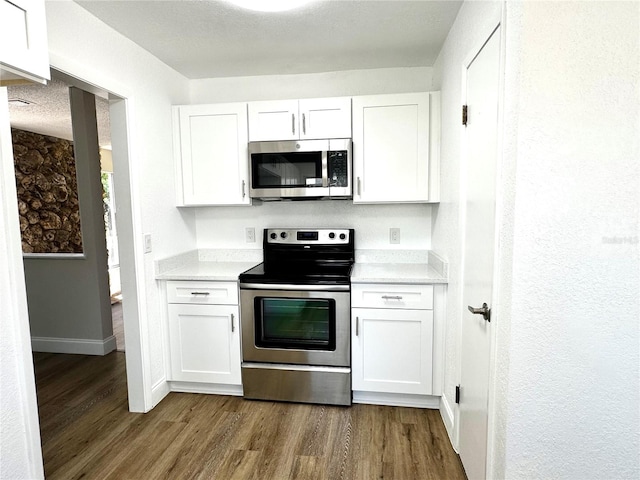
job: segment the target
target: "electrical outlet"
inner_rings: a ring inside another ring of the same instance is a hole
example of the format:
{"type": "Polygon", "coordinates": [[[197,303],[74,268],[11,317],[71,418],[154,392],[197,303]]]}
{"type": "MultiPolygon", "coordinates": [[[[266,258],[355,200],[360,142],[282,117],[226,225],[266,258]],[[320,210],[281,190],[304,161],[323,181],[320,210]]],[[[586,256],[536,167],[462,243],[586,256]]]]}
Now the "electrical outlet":
{"type": "Polygon", "coordinates": [[[144,234],[144,253],[148,253],[152,252],[152,243],[151,234],[144,234]]]}
{"type": "Polygon", "coordinates": [[[255,234],[255,228],[251,227],[247,227],[245,230],[246,243],[255,243],[256,239],[255,234]]]}
{"type": "Polygon", "coordinates": [[[398,228],[390,228],[390,243],[393,244],[399,244],[400,242],[400,229],[398,228]]]}

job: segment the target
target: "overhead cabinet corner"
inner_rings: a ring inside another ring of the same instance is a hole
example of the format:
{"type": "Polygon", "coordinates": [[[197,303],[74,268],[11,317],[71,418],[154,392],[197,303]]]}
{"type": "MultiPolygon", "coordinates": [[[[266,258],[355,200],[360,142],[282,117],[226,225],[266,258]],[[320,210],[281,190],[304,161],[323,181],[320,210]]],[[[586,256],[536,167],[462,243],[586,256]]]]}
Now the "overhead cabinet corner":
{"type": "Polygon", "coordinates": [[[25,80],[45,84],[50,79],[49,58],[47,38],[47,29],[44,0],[0,0],[0,87],[25,80]]]}
{"type": "Polygon", "coordinates": [[[352,99],[353,115],[353,144],[355,189],[354,194],[354,203],[424,203],[438,201],[439,189],[439,133],[440,115],[439,92],[406,93],[404,94],[359,96],[352,99]]]}
{"type": "Polygon", "coordinates": [[[270,141],[308,139],[351,138],[351,97],[337,97],[331,98],[251,102],[248,105],[249,141],[270,141]]]}
{"type": "Polygon", "coordinates": [[[230,103],[228,104],[195,105],[173,106],[177,202],[177,206],[218,205],[250,205],[250,198],[248,194],[247,133],[247,103],[230,103]]]}

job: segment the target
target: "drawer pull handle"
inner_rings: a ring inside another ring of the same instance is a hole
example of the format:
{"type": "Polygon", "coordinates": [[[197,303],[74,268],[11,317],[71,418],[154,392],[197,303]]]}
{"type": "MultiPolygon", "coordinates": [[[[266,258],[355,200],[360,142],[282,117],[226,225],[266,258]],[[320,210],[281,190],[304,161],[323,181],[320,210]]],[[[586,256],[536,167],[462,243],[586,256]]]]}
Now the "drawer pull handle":
{"type": "Polygon", "coordinates": [[[210,292],[203,292],[193,291],[195,292],[191,292],[191,295],[197,296],[201,295],[206,296],[210,295],[210,292]]]}
{"type": "Polygon", "coordinates": [[[401,296],[394,296],[388,295],[384,295],[381,297],[385,300],[401,300],[404,298],[401,296]]]}
{"type": "Polygon", "coordinates": [[[234,318],[234,314],[232,314],[230,315],[231,321],[231,332],[233,333],[235,331],[234,318]]]}

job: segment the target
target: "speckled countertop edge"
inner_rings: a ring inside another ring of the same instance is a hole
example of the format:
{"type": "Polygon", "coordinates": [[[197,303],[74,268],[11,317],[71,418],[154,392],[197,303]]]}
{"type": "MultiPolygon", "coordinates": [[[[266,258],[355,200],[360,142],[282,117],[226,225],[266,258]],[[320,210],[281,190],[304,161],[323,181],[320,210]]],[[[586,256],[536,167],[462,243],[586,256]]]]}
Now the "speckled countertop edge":
{"type": "MultiPolygon", "coordinates": [[[[351,278],[352,283],[448,283],[448,264],[434,252],[427,250],[356,250],[356,261],[351,278]]],[[[233,250],[210,250],[194,250],[156,261],[155,270],[157,280],[228,281],[236,281],[239,274],[262,262],[262,251],[257,249],[233,250]]]]}

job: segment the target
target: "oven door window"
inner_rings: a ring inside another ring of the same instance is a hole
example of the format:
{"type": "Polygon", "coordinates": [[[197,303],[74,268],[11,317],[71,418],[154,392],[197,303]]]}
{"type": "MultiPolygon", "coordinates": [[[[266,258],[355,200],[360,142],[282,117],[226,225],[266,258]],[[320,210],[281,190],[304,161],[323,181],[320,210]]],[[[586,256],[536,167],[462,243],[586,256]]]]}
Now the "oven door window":
{"type": "Polygon", "coordinates": [[[335,330],[335,300],[331,299],[268,298],[255,298],[256,326],[256,346],[266,348],[284,348],[334,351],[336,347],[335,330]]]}
{"type": "Polygon", "coordinates": [[[323,186],[322,152],[271,153],[251,154],[252,170],[252,185],[254,189],[277,188],[310,188],[323,186]]]}

